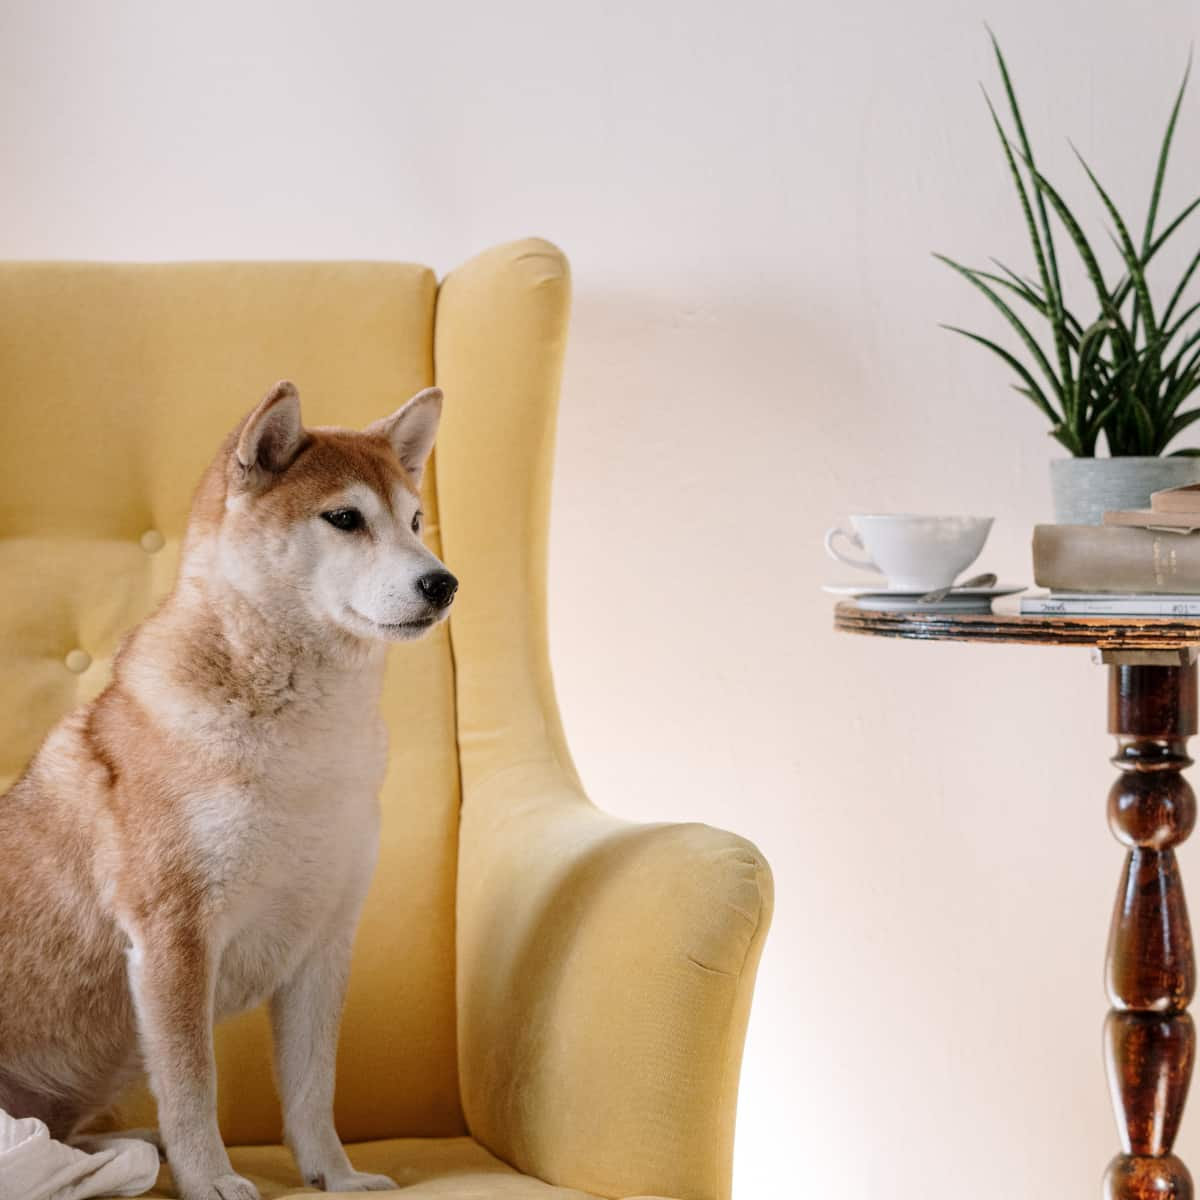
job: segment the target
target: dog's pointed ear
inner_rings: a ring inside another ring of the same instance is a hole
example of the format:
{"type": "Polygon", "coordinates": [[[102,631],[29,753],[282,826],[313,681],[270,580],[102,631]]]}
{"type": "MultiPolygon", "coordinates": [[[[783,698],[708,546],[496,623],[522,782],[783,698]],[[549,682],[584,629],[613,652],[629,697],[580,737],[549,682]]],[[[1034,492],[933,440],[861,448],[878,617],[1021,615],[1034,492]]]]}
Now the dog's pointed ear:
{"type": "Polygon", "coordinates": [[[286,380],[276,383],[242,425],[236,445],[235,456],[244,481],[252,486],[285,470],[293,461],[306,442],[306,435],[302,425],[299,395],[295,385],[286,380]]]}
{"type": "Polygon", "coordinates": [[[438,387],[431,387],[419,392],[394,414],[370,425],[365,432],[369,435],[385,437],[391,444],[403,466],[413,480],[414,485],[419,485],[436,436],[442,409],[443,393],[438,387]]]}

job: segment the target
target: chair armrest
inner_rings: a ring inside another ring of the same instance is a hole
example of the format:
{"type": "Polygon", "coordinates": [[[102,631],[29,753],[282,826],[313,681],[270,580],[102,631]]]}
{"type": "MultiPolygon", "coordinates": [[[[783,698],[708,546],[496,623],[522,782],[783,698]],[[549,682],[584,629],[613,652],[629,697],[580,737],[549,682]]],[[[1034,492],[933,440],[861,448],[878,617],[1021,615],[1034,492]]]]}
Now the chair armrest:
{"type": "Polygon", "coordinates": [[[494,777],[464,806],[459,865],[458,986],[460,1077],[466,1117],[471,1133],[498,1156],[548,1181],[609,1196],[657,1195],[692,1200],[723,1200],[729,1196],[738,1075],[755,974],[773,904],[772,877],[765,859],[749,841],[701,824],[633,824],[597,811],[559,767],[544,763],[519,765],[494,777]]]}
{"type": "Polygon", "coordinates": [[[448,397],[434,464],[442,549],[462,583],[451,622],[462,796],[457,901],[457,986],[460,1086],[468,1129],[485,1147],[529,1174],[606,1196],[723,1200],[729,1195],[737,1082],[754,977],[772,906],[772,877],[752,844],[705,826],[633,825],[597,812],[580,789],[556,707],[546,632],[546,546],[555,421],[570,302],[570,272],[564,255],[548,242],[530,239],[489,250],[451,273],[440,286],[435,325],[435,376],[448,397]]]}

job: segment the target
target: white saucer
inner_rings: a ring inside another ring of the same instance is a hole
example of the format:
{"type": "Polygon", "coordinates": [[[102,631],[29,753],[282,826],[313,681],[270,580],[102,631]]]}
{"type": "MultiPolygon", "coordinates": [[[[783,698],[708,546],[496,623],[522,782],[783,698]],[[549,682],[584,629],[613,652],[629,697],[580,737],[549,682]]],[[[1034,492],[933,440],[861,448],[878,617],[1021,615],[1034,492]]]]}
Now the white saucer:
{"type": "Polygon", "coordinates": [[[992,598],[987,596],[976,596],[950,597],[938,602],[922,603],[914,595],[904,596],[871,595],[854,599],[855,606],[865,611],[894,612],[905,612],[917,615],[934,615],[956,613],[991,613],[992,598]]]}
{"type": "Polygon", "coordinates": [[[992,601],[996,598],[1015,594],[1026,590],[1025,585],[999,584],[989,587],[958,589],[939,602],[921,604],[920,597],[924,593],[907,589],[849,584],[823,585],[827,593],[855,599],[858,607],[870,611],[892,612],[901,611],[932,615],[952,613],[987,613],[991,611],[992,601]]]}
{"type": "MultiPolygon", "coordinates": [[[[916,599],[931,590],[919,591],[908,588],[899,588],[877,583],[873,585],[849,584],[826,584],[821,589],[830,594],[854,598],[871,597],[900,599],[901,598],[916,599]]],[[[1019,585],[999,583],[990,587],[956,588],[947,599],[963,597],[995,598],[1015,594],[1025,590],[1028,585],[1019,585]]]]}

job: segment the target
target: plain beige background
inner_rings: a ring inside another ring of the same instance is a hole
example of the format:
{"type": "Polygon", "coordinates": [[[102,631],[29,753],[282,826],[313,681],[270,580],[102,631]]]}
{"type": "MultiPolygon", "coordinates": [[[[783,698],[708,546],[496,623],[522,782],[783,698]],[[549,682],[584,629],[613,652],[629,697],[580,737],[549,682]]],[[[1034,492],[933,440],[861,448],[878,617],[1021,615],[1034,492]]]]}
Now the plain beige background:
{"type": "MultiPolygon", "coordinates": [[[[1158,136],[1200,18],[1188,0],[1039,0],[776,3],[122,3],[0,2],[0,256],[105,258],[344,257],[421,259],[443,270],[494,242],[534,233],[559,241],[574,263],[577,296],[562,413],[550,580],[553,647],[565,719],[584,778],[600,804],[638,819],[698,819],[744,831],[766,850],[777,873],[778,911],[762,969],[744,1071],[736,1196],[971,1197],[976,1200],[1093,1195],[1116,1140],[1100,1063],[1101,959],[1121,857],[1105,826],[1104,675],[1084,651],[888,644],[833,636],[821,582],[843,575],[819,550],[823,527],[855,509],[994,513],[998,525],[979,567],[1027,582],[1030,525],[1048,515],[1047,461],[1056,451],[1039,417],[987,356],[936,328],[939,319],[1000,331],[981,299],[928,257],[935,247],[980,263],[994,253],[1027,267],[1022,228],[976,83],[996,84],[982,21],[991,20],[1007,48],[1045,168],[1094,223],[1098,215],[1064,139],[1073,137],[1119,201],[1141,216],[1158,136]]],[[[1199,191],[1200,87],[1186,104],[1164,213],[1199,191]]],[[[1185,1124],[1181,1152],[1200,1165],[1200,1124],[1185,1124]]]]}

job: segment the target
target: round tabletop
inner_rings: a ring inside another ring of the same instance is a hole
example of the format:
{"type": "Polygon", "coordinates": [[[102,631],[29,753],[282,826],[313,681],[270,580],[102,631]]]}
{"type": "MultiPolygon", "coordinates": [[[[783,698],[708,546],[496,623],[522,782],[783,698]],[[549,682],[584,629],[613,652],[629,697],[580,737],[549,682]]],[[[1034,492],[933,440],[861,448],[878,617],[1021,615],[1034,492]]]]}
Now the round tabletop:
{"type": "Polygon", "coordinates": [[[930,614],[917,611],[879,612],[865,610],[846,600],[835,606],[835,628],[845,632],[874,636],[923,640],[999,642],[1092,646],[1110,650],[1167,650],[1200,645],[1200,618],[1160,617],[1024,616],[998,613],[930,614]]]}

